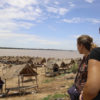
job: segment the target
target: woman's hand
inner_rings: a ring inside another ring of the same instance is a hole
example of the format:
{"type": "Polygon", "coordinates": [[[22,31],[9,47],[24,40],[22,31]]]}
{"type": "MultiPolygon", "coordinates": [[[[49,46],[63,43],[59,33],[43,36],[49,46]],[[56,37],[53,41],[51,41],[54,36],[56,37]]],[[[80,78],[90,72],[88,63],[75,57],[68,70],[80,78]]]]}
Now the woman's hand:
{"type": "Polygon", "coordinates": [[[81,91],[81,93],[79,97],[79,100],[84,100],[82,99],[83,97],[83,91],[81,91]]]}

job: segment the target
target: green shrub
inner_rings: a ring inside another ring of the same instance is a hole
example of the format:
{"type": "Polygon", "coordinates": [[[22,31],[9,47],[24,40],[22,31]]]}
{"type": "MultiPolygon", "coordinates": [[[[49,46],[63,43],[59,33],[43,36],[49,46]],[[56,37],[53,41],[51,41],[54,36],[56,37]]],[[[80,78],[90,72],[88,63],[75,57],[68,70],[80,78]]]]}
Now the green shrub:
{"type": "Polygon", "coordinates": [[[52,98],[55,99],[60,98],[64,98],[68,95],[64,94],[54,94],[52,98]]]}
{"type": "Polygon", "coordinates": [[[76,63],[71,67],[70,72],[75,73],[78,71],[78,64],[76,63]]]}
{"type": "Polygon", "coordinates": [[[44,83],[48,83],[54,81],[54,78],[50,79],[47,79],[42,82],[44,83]]]}
{"type": "Polygon", "coordinates": [[[55,93],[54,95],[49,95],[41,100],[54,100],[60,98],[65,98],[69,96],[66,94],[59,94],[55,93]]]}
{"type": "Polygon", "coordinates": [[[48,95],[48,96],[42,99],[43,100],[51,100],[52,96],[50,95],[48,95]]]}

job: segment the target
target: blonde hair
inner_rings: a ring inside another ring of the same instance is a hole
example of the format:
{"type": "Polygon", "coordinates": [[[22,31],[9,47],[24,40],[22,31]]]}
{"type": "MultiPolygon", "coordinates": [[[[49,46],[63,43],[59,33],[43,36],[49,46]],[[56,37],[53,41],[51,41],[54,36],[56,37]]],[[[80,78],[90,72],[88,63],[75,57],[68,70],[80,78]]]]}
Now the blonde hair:
{"type": "Polygon", "coordinates": [[[97,45],[93,43],[93,38],[88,35],[82,35],[78,37],[77,40],[77,42],[80,46],[80,44],[84,45],[87,50],[90,51],[94,48],[98,47],[97,46],[97,45]]]}
{"type": "Polygon", "coordinates": [[[94,48],[98,47],[95,43],[91,43],[91,50],[94,48]]]}

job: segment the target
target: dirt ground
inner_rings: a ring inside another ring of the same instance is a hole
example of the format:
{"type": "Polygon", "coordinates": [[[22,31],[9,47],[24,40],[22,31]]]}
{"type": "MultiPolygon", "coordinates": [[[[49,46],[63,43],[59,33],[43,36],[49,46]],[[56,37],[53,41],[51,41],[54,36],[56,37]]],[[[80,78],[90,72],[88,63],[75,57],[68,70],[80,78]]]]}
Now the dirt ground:
{"type": "MultiPolygon", "coordinates": [[[[42,99],[44,98],[48,96],[48,95],[61,94],[67,94],[67,92],[66,92],[68,88],[72,85],[75,75],[76,74],[70,73],[62,74],[55,77],[45,77],[45,68],[43,67],[39,68],[38,69],[38,75],[39,73],[38,78],[38,83],[39,87],[38,89],[38,93],[32,92],[32,93],[27,95],[13,96],[9,96],[5,98],[4,96],[4,98],[0,98],[0,100],[49,100],[47,99],[42,99]]],[[[14,80],[10,81],[9,81],[8,85],[12,85],[14,84],[13,81],[14,80]]],[[[67,97],[66,100],[69,100],[67,97]]]]}

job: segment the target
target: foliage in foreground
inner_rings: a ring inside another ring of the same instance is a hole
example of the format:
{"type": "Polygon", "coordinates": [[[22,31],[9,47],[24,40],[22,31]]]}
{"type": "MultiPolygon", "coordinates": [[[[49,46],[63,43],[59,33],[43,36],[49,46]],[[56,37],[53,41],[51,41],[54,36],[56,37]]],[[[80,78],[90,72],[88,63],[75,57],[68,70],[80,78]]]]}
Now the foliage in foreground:
{"type": "Polygon", "coordinates": [[[71,67],[70,72],[72,73],[76,73],[78,70],[78,64],[76,63],[71,67]]]}
{"type": "Polygon", "coordinates": [[[41,100],[54,100],[60,98],[64,98],[64,99],[68,97],[68,95],[66,94],[55,94],[53,95],[49,95],[41,100]]]}

